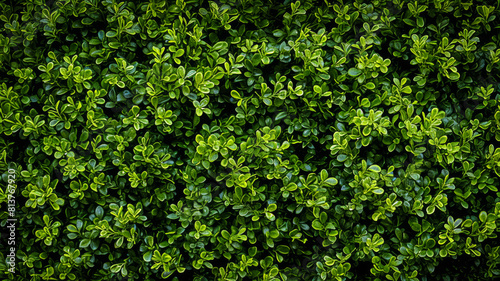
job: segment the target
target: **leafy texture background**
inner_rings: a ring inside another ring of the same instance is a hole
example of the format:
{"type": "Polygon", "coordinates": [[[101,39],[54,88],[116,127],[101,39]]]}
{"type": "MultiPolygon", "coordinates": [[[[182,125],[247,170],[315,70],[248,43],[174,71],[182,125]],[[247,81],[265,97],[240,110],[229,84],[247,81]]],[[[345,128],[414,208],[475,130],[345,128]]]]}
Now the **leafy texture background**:
{"type": "Polygon", "coordinates": [[[75,0],[32,1],[2,1],[0,20],[0,170],[3,178],[0,193],[0,223],[2,227],[0,275],[9,280],[285,280],[481,280],[500,276],[499,214],[500,140],[500,91],[499,5],[493,1],[345,1],[334,4],[328,1],[198,0],[156,1],[75,0]],[[16,173],[16,272],[9,274],[7,236],[9,167],[16,173]]]}

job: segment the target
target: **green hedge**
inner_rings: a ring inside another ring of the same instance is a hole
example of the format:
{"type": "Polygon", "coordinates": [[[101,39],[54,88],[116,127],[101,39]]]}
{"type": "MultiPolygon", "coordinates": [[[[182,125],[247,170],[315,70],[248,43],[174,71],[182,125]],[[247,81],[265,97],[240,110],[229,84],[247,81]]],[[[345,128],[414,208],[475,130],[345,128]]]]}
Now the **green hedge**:
{"type": "Polygon", "coordinates": [[[500,276],[500,227],[495,223],[500,217],[500,91],[499,2],[450,0],[417,1],[391,0],[330,2],[316,0],[293,1],[237,0],[204,1],[29,0],[1,2],[0,74],[0,221],[2,231],[0,273],[4,280],[235,280],[485,280],[500,276]]]}

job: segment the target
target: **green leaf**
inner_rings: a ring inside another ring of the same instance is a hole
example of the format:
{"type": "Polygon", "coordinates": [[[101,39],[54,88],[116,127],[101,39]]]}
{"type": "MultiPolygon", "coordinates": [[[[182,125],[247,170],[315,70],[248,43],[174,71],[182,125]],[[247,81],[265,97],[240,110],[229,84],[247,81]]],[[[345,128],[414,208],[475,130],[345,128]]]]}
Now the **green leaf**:
{"type": "Polygon", "coordinates": [[[322,169],[320,173],[320,177],[322,181],[325,181],[328,177],[328,173],[326,169],[322,169]]]}
{"type": "Polygon", "coordinates": [[[381,170],[380,166],[376,165],[372,165],[367,169],[373,172],[380,173],[381,171],[381,170]]]}
{"type": "Polygon", "coordinates": [[[95,212],[96,217],[100,218],[101,220],[104,214],[104,211],[102,207],[101,206],[97,206],[95,212]]]}
{"type": "Polygon", "coordinates": [[[228,43],[224,41],[220,41],[218,42],[213,46],[213,50],[217,51],[225,49],[229,48],[228,47],[228,43]]]}
{"type": "Polygon", "coordinates": [[[324,227],[319,220],[317,220],[317,219],[313,221],[312,224],[313,229],[318,230],[323,230],[324,227]]]}
{"type": "Polygon", "coordinates": [[[257,247],[253,246],[254,247],[250,247],[248,251],[250,257],[254,257],[257,253],[257,247]]]}
{"type": "Polygon", "coordinates": [[[424,25],[424,19],[422,17],[418,17],[417,20],[417,26],[419,27],[423,27],[424,25]]]}
{"type": "Polygon", "coordinates": [[[350,68],[348,72],[349,75],[354,77],[359,76],[362,72],[362,71],[356,68],[350,68]]]}
{"type": "Polygon", "coordinates": [[[268,209],[269,212],[273,212],[274,211],[277,209],[277,205],[275,204],[270,204],[267,209],[268,209]]]}
{"type": "Polygon", "coordinates": [[[273,32],[273,36],[277,37],[281,37],[285,35],[285,34],[282,30],[278,29],[274,31],[273,32]]]}
{"type": "Polygon", "coordinates": [[[79,247],[81,248],[85,248],[89,246],[91,241],[90,239],[84,239],[80,241],[79,247]]]}
{"type": "Polygon", "coordinates": [[[68,231],[73,232],[78,232],[78,229],[73,225],[68,225],[67,227],[68,231]]]}
{"type": "Polygon", "coordinates": [[[258,53],[257,53],[253,55],[251,61],[254,66],[258,66],[260,64],[261,60],[261,55],[258,53]]]}
{"type": "Polygon", "coordinates": [[[115,37],[117,36],[117,32],[115,31],[110,31],[106,32],[106,37],[111,38],[115,37]]]}
{"type": "Polygon", "coordinates": [[[87,25],[89,25],[93,23],[94,21],[93,19],[86,17],[81,20],[82,24],[87,25]]]}
{"type": "Polygon", "coordinates": [[[332,178],[328,178],[325,182],[327,184],[331,186],[337,185],[338,184],[338,180],[336,178],[330,177],[332,178]]]}
{"type": "Polygon", "coordinates": [[[226,230],[222,230],[221,234],[224,239],[229,240],[230,240],[230,233],[226,230]]]}
{"type": "Polygon", "coordinates": [[[91,45],[99,45],[103,43],[98,39],[94,38],[90,40],[89,43],[91,45]]]}
{"type": "Polygon", "coordinates": [[[218,152],[212,152],[209,157],[209,161],[212,162],[216,161],[217,160],[219,155],[218,152]]]}
{"type": "Polygon", "coordinates": [[[285,255],[289,253],[290,251],[290,247],[289,247],[285,245],[279,245],[276,247],[276,251],[282,254],[286,254],[285,255]]]}
{"type": "Polygon", "coordinates": [[[195,82],[196,84],[200,84],[203,80],[203,74],[199,72],[197,74],[196,72],[195,78],[195,82]]]}
{"type": "Polygon", "coordinates": [[[487,218],[487,213],[485,211],[481,211],[479,215],[479,218],[482,223],[486,222],[487,218]]]}
{"type": "Polygon", "coordinates": [[[238,198],[242,198],[243,194],[243,192],[241,188],[242,187],[236,186],[235,189],[235,194],[238,198]]]}
{"type": "MultiPolygon", "coordinates": [[[[122,46],[122,44],[118,42],[110,42],[109,45],[111,48],[118,49],[122,46]]],[[[120,82],[122,83],[124,82],[120,81],[119,80],[119,84],[120,82]]],[[[121,88],[123,88],[122,86],[121,88]]]]}
{"type": "Polygon", "coordinates": [[[113,273],[117,273],[121,270],[122,266],[121,264],[115,264],[110,267],[110,271],[113,273]]]}
{"type": "Polygon", "coordinates": [[[149,262],[150,262],[152,258],[152,253],[153,255],[152,251],[149,251],[145,253],[144,252],[143,257],[144,261],[149,262]]]}
{"type": "Polygon", "coordinates": [[[236,99],[241,99],[241,97],[239,93],[237,92],[239,91],[233,90],[231,92],[231,96],[236,99]]]}
{"type": "Polygon", "coordinates": [[[277,114],[275,118],[275,121],[279,121],[279,120],[283,119],[288,116],[288,113],[286,112],[281,112],[277,114]]]}
{"type": "Polygon", "coordinates": [[[184,50],[183,49],[179,49],[175,52],[174,57],[179,57],[183,55],[184,54],[184,50]]]}
{"type": "Polygon", "coordinates": [[[337,157],[337,161],[342,162],[346,161],[348,157],[346,156],[348,155],[343,154],[339,154],[337,157]]]}

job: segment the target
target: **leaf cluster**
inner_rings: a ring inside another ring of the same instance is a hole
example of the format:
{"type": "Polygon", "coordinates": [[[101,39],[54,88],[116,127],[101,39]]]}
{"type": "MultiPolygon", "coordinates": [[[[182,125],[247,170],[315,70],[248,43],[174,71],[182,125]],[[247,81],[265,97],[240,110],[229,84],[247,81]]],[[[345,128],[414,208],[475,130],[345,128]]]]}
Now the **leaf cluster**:
{"type": "Polygon", "coordinates": [[[16,273],[9,272],[6,256],[11,246],[0,244],[0,272],[10,280],[252,280],[483,280],[500,276],[500,244],[498,239],[500,212],[500,63],[499,6],[489,1],[414,0],[347,1],[295,0],[291,1],[235,0],[118,1],[36,0],[0,4],[0,161],[0,225],[5,228],[10,217],[16,216],[16,273]],[[15,182],[7,176],[15,170],[15,182]],[[9,207],[14,195],[16,208],[9,207]]]}

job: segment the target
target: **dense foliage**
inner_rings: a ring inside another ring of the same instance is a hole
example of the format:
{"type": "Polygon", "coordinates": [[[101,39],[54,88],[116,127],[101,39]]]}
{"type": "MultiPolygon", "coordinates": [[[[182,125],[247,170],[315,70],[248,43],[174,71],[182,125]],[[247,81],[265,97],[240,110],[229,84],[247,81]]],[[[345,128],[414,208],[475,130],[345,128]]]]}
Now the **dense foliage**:
{"type": "Polygon", "coordinates": [[[198,280],[479,280],[500,276],[500,226],[495,223],[500,219],[500,78],[500,8],[496,1],[422,0],[333,1],[199,0],[160,1],[74,0],[29,0],[0,2],[0,115],[0,221],[2,231],[0,274],[8,280],[198,280]],[[8,219],[17,218],[15,233],[15,274],[9,268],[8,219]]]}

